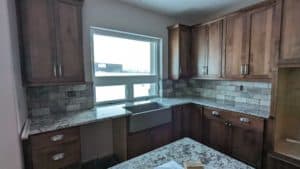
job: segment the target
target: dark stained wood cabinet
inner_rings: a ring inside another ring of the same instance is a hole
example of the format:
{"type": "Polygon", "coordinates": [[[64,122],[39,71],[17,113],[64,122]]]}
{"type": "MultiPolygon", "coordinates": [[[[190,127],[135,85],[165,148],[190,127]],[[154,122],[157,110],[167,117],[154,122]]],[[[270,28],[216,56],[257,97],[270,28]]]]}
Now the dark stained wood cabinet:
{"type": "Polygon", "coordinates": [[[50,1],[44,0],[24,0],[19,2],[20,6],[20,10],[22,24],[23,42],[24,51],[23,56],[24,54],[25,59],[23,59],[26,65],[26,78],[28,83],[32,83],[37,82],[41,83],[54,82],[56,81],[55,75],[56,63],[55,58],[56,54],[54,40],[55,42],[55,33],[53,25],[54,19],[52,15],[51,17],[52,10],[50,7],[50,1]]]}
{"type": "Polygon", "coordinates": [[[151,150],[151,140],[149,130],[145,130],[145,131],[138,132],[136,133],[128,134],[127,139],[127,157],[128,159],[132,158],[149,151],[151,150]]]}
{"type": "Polygon", "coordinates": [[[189,26],[187,26],[178,24],[173,26],[168,27],[169,45],[168,49],[169,53],[168,62],[168,69],[169,79],[177,80],[178,79],[183,78],[187,78],[191,76],[190,62],[191,58],[191,30],[189,26]]]}
{"type": "Polygon", "coordinates": [[[249,31],[248,20],[248,15],[243,13],[241,14],[236,14],[227,18],[226,17],[225,36],[226,40],[225,47],[225,56],[224,60],[225,64],[224,73],[225,78],[234,78],[239,79],[243,78],[244,75],[243,70],[247,59],[249,47],[248,46],[248,40],[249,42],[248,35],[249,31]]]}
{"type": "Polygon", "coordinates": [[[230,155],[257,168],[261,168],[262,166],[263,143],[263,139],[264,119],[259,118],[234,112],[232,112],[211,108],[204,107],[203,116],[203,142],[209,146],[215,149],[230,155]]]}
{"type": "Polygon", "coordinates": [[[165,125],[159,126],[155,128],[153,128],[150,132],[151,144],[151,148],[154,149],[158,148],[162,146],[170,143],[172,139],[172,124],[167,124],[165,125]]]}
{"type": "Polygon", "coordinates": [[[280,4],[281,10],[279,13],[278,20],[283,19],[281,20],[280,35],[281,39],[280,44],[280,52],[278,61],[279,65],[287,65],[292,64],[292,65],[296,64],[299,65],[300,63],[300,31],[299,33],[300,25],[299,21],[300,13],[299,9],[300,7],[300,2],[297,0],[279,0],[280,4]]]}
{"type": "Polygon", "coordinates": [[[211,109],[205,108],[204,107],[203,118],[203,127],[204,131],[203,132],[203,142],[207,145],[219,151],[226,153],[228,153],[228,136],[229,132],[226,125],[226,121],[217,114],[214,113],[219,113],[219,111],[211,109]]]}
{"type": "Polygon", "coordinates": [[[64,82],[84,82],[83,54],[82,47],[82,33],[81,12],[82,2],[73,0],[55,0],[54,3],[55,12],[56,20],[55,18],[57,45],[57,53],[58,59],[57,57],[59,81],[64,82]]]}
{"type": "Polygon", "coordinates": [[[30,149],[28,156],[32,157],[26,159],[30,160],[25,162],[32,167],[26,166],[33,169],[59,169],[67,167],[71,165],[79,165],[81,161],[80,138],[80,132],[78,127],[73,128],[61,130],[30,136],[29,140],[29,144],[28,148],[30,149]]]}
{"type": "Polygon", "coordinates": [[[209,24],[208,27],[208,37],[209,35],[208,50],[207,69],[207,75],[210,77],[221,77],[222,71],[222,60],[223,32],[223,20],[220,20],[209,24]]]}
{"type": "Polygon", "coordinates": [[[193,71],[193,75],[197,77],[204,78],[217,78],[221,77],[222,71],[222,62],[223,28],[223,19],[215,22],[203,25],[197,26],[192,27],[192,57],[194,70],[193,71]]]}
{"type": "Polygon", "coordinates": [[[192,29],[192,53],[191,51],[192,56],[193,76],[202,77],[206,75],[207,67],[208,46],[208,26],[206,25],[202,25],[204,26],[194,26],[192,29]]]}
{"type": "Polygon", "coordinates": [[[172,125],[173,124],[170,123],[166,124],[149,129],[134,133],[128,133],[127,140],[127,158],[129,159],[145,153],[169,143],[172,141],[172,125]]]}
{"type": "Polygon", "coordinates": [[[201,126],[202,118],[202,106],[200,106],[192,104],[185,104],[187,105],[182,105],[173,107],[172,111],[172,116],[173,116],[172,120],[173,126],[172,130],[173,140],[177,140],[182,138],[185,137],[189,137],[194,139],[197,141],[201,141],[202,131],[202,124],[201,126]]]}
{"type": "Polygon", "coordinates": [[[249,14],[250,20],[249,18],[250,24],[250,37],[249,54],[248,58],[246,62],[246,72],[247,78],[266,79],[271,78],[271,74],[274,63],[273,54],[274,56],[275,41],[273,37],[273,30],[276,26],[273,21],[274,9],[275,9],[274,5],[268,5],[268,6],[252,10],[249,14]]]}
{"type": "Polygon", "coordinates": [[[21,52],[23,52],[24,67],[26,71],[25,76],[26,83],[29,85],[43,85],[78,82],[84,82],[83,58],[82,47],[82,33],[81,14],[82,0],[19,0],[18,5],[20,10],[19,15],[22,46],[21,52]]]}

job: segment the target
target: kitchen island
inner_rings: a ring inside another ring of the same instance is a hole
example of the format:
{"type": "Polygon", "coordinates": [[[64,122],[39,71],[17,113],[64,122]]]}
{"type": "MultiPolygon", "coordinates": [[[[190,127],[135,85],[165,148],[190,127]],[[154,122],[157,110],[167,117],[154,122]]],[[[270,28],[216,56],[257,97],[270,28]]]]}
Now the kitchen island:
{"type": "Polygon", "coordinates": [[[228,156],[215,150],[204,145],[189,138],[184,138],[147,153],[119,164],[110,168],[111,169],[151,169],[173,160],[182,166],[184,162],[189,161],[201,161],[205,165],[205,169],[254,169],[254,168],[228,156]]]}

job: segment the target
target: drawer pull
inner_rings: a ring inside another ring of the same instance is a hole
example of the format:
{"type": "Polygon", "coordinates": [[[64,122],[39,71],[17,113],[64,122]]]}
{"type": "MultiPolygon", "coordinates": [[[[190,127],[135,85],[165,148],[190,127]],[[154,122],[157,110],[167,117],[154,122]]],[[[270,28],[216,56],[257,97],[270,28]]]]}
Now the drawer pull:
{"type": "Polygon", "coordinates": [[[51,137],[51,141],[55,142],[63,140],[64,136],[63,134],[58,134],[60,135],[56,135],[51,137]]]}
{"type": "Polygon", "coordinates": [[[249,123],[250,122],[249,118],[246,118],[242,117],[241,119],[240,117],[240,122],[245,123],[249,123]]]}
{"type": "Polygon", "coordinates": [[[212,115],[217,117],[220,116],[220,113],[216,111],[212,111],[212,115]]]}
{"type": "Polygon", "coordinates": [[[54,155],[53,154],[52,159],[54,161],[56,161],[64,159],[64,153],[59,153],[54,155]]]}

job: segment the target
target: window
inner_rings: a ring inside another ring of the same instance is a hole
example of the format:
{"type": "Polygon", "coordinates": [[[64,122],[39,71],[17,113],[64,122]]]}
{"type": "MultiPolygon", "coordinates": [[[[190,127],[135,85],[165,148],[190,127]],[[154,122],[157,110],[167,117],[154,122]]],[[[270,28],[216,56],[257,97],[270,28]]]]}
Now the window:
{"type": "Polygon", "coordinates": [[[91,27],[91,47],[93,56],[94,72],[93,70],[95,89],[95,98],[97,103],[110,103],[120,101],[128,101],[153,97],[158,96],[158,87],[159,57],[161,46],[161,39],[147,36],[99,28],[91,27]]]}

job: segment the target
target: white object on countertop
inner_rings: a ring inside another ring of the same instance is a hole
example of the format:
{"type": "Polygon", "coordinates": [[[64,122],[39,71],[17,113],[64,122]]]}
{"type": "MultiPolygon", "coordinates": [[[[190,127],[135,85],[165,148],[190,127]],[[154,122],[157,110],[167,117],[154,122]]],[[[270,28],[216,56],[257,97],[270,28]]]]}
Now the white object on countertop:
{"type": "Polygon", "coordinates": [[[170,161],[164,164],[154,168],[155,169],[183,169],[183,167],[181,166],[176,162],[172,160],[173,161],[170,161]]]}

